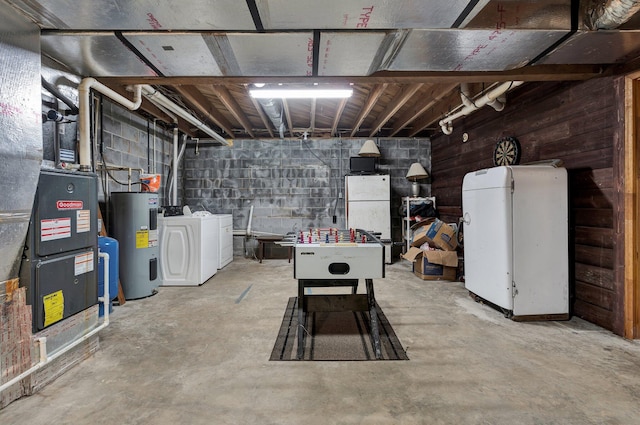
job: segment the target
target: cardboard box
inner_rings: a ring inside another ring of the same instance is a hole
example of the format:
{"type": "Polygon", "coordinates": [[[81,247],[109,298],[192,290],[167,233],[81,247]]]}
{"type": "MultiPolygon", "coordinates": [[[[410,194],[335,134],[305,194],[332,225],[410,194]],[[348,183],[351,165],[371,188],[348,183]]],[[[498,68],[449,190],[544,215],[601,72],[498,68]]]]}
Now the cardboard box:
{"type": "MultiPolygon", "coordinates": [[[[445,223],[438,219],[436,219],[425,231],[424,237],[431,246],[447,251],[455,251],[457,244],[456,233],[453,227],[445,223]]],[[[420,232],[422,232],[421,228],[420,232]]]]}
{"type": "Polygon", "coordinates": [[[440,280],[455,281],[458,263],[457,253],[454,251],[447,251],[439,250],[425,251],[416,247],[411,247],[409,251],[402,257],[413,262],[413,273],[423,280],[440,280]]]}
{"type": "Polygon", "coordinates": [[[430,242],[427,236],[427,232],[429,228],[429,226],[425,226],[418,229],[414,232],[411,243],[411,247],[415,247],[418,248],[422,246],[424,243],[430,242]]]}

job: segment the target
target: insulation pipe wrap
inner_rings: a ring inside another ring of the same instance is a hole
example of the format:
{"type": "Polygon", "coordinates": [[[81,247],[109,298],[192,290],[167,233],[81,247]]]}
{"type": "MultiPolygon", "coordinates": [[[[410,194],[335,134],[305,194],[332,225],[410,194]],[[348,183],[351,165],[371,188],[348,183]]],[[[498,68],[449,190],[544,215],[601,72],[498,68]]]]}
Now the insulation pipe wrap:
{"type": "Polygon", "coordinates": [[[600,4],[592,10],[587,12],[587,16],[585,20],[586,26],[592,30],[609,30],[617,28],[631,19],[640,9],[640,1],[636,0],[607,0],[604,4],[600,4]]]}

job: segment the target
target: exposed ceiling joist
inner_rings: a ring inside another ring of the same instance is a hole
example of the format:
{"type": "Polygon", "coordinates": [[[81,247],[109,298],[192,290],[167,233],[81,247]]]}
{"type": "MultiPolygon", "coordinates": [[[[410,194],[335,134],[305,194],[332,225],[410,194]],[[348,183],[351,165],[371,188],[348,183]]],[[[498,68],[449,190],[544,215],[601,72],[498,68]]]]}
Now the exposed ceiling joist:
{"type": "Polygon", "coordinates": [[[457,84],[453,83],[432,87],[427,96],[422,96],[406,112],[395,120],[390,136],[394,136],[412,122],[423,114],[430,108],[434,106],[437,102],[445,96],[452,90],[457,87],[457,84]]]}
{"type": "Polygon", "coordinates": [[[291,114],[288,102],[287,103],[286,99],[282,99],[282,102],[285,115],[288,126],[290,137],[294,137],[293,128],[294,124],[291,118],[291,114]]]}
{"type": "Polygon", "coordinates": [[[411,126],[411,130],[408,135],[409,137],[413,137],[430,126],[435,123],[446,114],[461,103],[459,91],[455,90],[450,92],[428,110],[419,118],[413,121],[411,126]]]}
{"type": "Polygon", "coordinates": [[[249,134],[253,139],[255,136],[252,128],[252,124],[238,103],[229,92],[226,87],[219,85],[213,85],[212,88],[213,90],[223,103],[228,110],[233,114],[236,119],[242,126],[248,135],[249,134]]]}
{"type": "Polygon", "coordinates": [[[400,91],[386,107],[382,114],[378,116],[372,127],[369,137],[375,136],[380,130],[380,129],[423,85],[421,82],[417,84],[413,84],[403,87],[400,91]]]}
{"type": "Polygon", "coordinates": [[[352,131],[350,135],[352,138],[358,132],[361,125],[364,120],[368,115],[373,107],[384,92],[389,84],[383,82],[382,84],[376,85],[370,92],[359,113],[352,126],[352,131]]]}
{"type": "Polygon", "coordinates": [[[332,125],[330,133],[331,136],[337,136],[337,128],[345,107],[347,103],[347,99],[346,98],[341,100],[336,111],[332,125]]]}
{"type": "Polygon", "coordinates": [[[313,98],[311,101],[310,120],[309,133],[312,134],[314,133],[316,122],[316,115],[317,99],[313,98]]]}
{"type": "MultiPolygon", "coordinates": [[[[380,71],[368,76],[336,76],[326,77],[290,76],[286,77],[286,82],[292,84],[308,84],[312,83],[335,84],[361,84],[366,83],[373,84],[392,83],[399,84],[422,83],[439,83],[484,82],[488,83],[511,80],[530,81],[569,81],[584,80],[604,75],[605,69],[602,65],[579,64],[577,65],[541,65],[529,66],[503,71],[458,71],[454,72],[442,71],[380,71]]],[[[227,77],[223,76],[209,77],[195,76],[170,77],[139,76],[135,77],[103,77],[107,83],[111,78],[117,84],[189,85],[233,84],[270,83],[279,83],[283,82],[283,77],[227,77]]]]}
{"type": "Polygon", "coordinates": [[[263,108],[261,106],[256,99],[251,96],[247,93],[247,95],[252,102],[255,109],[260,117],[263,124],[265,128],[268,132],[271,138],[273,138],[274,134],[272,128],[272,124],[264,112],[263,108]]]}
{"type": "Polygon", "coordinates": [[[229,138],[233,138],[234,134],[232,128],[232,124],[220,113],[212,106],[205,96],[194,87],[192,86],[176,86],[175,89],[187,102],[201,114],[214,123],[219,127],[227,134],[229,138]]]}

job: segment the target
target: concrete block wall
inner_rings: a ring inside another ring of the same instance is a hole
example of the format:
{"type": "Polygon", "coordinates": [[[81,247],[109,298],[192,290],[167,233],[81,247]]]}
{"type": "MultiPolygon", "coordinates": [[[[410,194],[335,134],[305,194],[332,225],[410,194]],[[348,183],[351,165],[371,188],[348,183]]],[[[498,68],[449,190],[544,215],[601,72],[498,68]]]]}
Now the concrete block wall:
{"type": "MultiPolygon", "coordinates": [[[[118,105],[105,100],[103,106],[104,110],[103,123],[104,129],[103,138],[104,144],[103,149],[104,159],[107,164],[123,167],[130,167],[134,170],[132,174],[132,182],[139,182],[140,169],[145,173],[151,173],[155,154],[156,172],[161,174],[161,186],[159,192],[161,205],[169,204],[168,181],[172,155],[172,132],[162,127],[160,122],[155,123],[155,129],[153,120],[148,120],[118,105]]],[[[115,179],[107,178],[106,173],[100,173],[101,179],[109,180],[109,193],[115,191],[127,191],[128,171],[109,171],[115,179]]],[[[131,191],[140,191],[140,184],[133,184],[131,191]]],[[[180,191],[181,185],[178,183],[178,200],[182,195],[180,191]]],[[[100,199],[103,200],[103,192],[100,188],[100,199]]],[[[180,179],[180,170],[177,175],[180,179]]]]}
{"type": "MultiPolygon", "coordinates": [[[[196,153],[195,145],[190,143],[185,154],[182,184],[184,196],[183,202],[194,210],[207,210],[214,213],[232,213],[234,218],[234,229],[246,229],[251,207],[253,207],[252,230],[280,234],[318,227],[345,227],[344,190],[344,176],[349,173],[349,158],[357,155],[366,138],[334,139],[303,140],[293,139],[261,141],[257,140],[235,140],[232,147],[199,145],[196,153]],[[332,222],[335,214],[337,223],[332,222]]],[[[429,172],[430,168],[431,148],[429,139],[399,138],[380,138],[377,142],[382,155],[378,162],[378,173],[390,175],[392,192],[392,224],[394,240],[401,241],[401,221],[399,211],[402,197],[410,194],[410,184],[405,177],[411,162],[419,161],[429,172]]],[[[421,184],[421,195],[430,196],[430,184],[421,184]]],[[[242,248],[236,244],[236,253],[242,253],[242,248]]]]}

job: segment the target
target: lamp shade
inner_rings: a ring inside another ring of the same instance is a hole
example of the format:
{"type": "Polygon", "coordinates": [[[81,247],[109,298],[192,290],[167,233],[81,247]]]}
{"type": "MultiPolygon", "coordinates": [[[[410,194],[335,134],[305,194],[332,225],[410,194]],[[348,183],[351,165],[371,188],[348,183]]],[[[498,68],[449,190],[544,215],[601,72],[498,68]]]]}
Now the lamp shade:
{"type": "Polygon", "coordinates": [[[416,162],[411,164],[411,165],[406,176],[407,179],[411,181],[416,181],[422,179],[428,178],[430,176],[421,164],[416,162]]]}
{"type": "Polygon", "coordinates": [[[370,139],[365,141],[359,152],[359,156],[368,157],[379,157],[382,155],[381,154],[378,148],[373,140],[370,139]]]}

